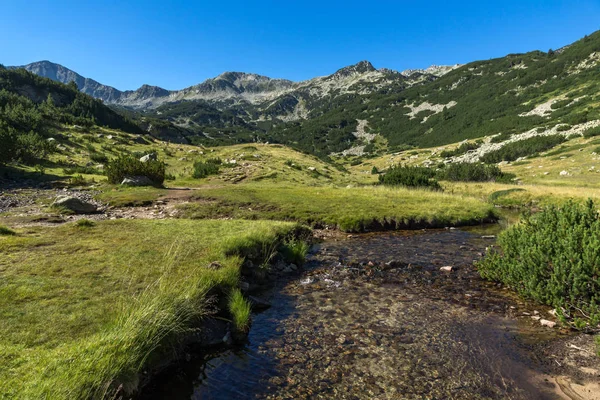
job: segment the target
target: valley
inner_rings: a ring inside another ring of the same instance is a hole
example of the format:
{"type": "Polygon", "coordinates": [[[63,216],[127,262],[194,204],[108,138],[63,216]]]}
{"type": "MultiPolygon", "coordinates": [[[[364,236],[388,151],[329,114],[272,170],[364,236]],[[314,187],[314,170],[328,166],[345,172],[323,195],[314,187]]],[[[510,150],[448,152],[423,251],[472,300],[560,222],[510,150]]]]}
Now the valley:
{"type": "Polygon", "coordinates": [[[356,398],[598,399],[600,374],[598,272],[600,173],[600,111],[598,93],[600,33],[596,32],[562,49],[548,52],[535,51],[461,65],[395,72],[363,61],[326,76],[299,82],[231,71],[199,84],[174,91],[146,85],[135,91],[120,91],[47,61],[0,70],[0,397],[8,399],[167,398],[346,398],[358,388],[356,398]]]}

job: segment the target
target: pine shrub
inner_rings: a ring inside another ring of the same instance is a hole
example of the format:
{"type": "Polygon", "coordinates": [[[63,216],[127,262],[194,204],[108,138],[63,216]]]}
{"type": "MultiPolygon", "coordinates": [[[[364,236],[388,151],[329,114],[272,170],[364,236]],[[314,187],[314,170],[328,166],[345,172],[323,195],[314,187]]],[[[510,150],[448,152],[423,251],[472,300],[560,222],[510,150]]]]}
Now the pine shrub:
{"type": "Polygon", "coordinates": [[[451,181],[469,181],[482,182],[486,181],[509,182],[516,176],[513,174],[503,173],[498,166],[491,164],[492,165],[473,163],[454,163],[448,165],[446,168],[438,173],[438,178],[451,181]]]}
{"type": "Polygon", "coordinates": [[[219,171],[219,167],[222,163],[221,159],[217,158],[213,158],[206,161],[196,161],[194,164],[194,170],[192,176],[197,179],[204,178],[211,175],[216,175],[219,171]]]}
{"type": "Polygon", "coordinates": [[[412,166],[393,166],[386,173],[379,176],[379,182],[384,185],[412,187],[422,187],[437,190],[441,190],[441,187],[435,178],[435,173],[431,168],[412,166]]]}
{"type": "Polygon", "coordinates": [[[110,183],[117,184],[121,183],[126,176],[144,176],[150,179],[157,185],[162,185],[165,179],[166,166],[162,161],[154,160],[150,160],[146,162],[142,162],[134,156],[130,155],[123,155],[109,162],[104,169],[110,183]]]}
{"type": "Polygon", "coordinates": [[[527,139],[509,143],[495,151],[490,152],[481,157],[481,161],[488,163],[496,163],[502,161],[514,161],[522,157],[531,156],[550,149],[562,143],[566,140],[563,136],[557,135],[552,136],[538,136],[527,139]]]}
{"type": "Polygon", "coordinates": [[[525,216],[522,222],[508,229],[501,234],[498,241],[501,251],[493,250],[477,265],[482,277],[504,283],[523,295],[545,304],[555,307],[559,311],[559,316],[576,328],[597,327],[600,322],[600,246],[600,219],[596,207],[591,199],[585,205],[569,202],[561,207],[551,207],[537,214],[525,216]]]}

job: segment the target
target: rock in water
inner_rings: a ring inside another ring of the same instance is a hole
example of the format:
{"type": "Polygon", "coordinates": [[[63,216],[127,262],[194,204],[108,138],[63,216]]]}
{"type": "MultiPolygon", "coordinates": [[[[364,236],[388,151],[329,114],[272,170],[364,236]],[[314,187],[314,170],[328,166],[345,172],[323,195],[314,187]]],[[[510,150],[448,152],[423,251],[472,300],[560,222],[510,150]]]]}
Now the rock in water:
{"type": "Polygon", "coordinates": [[[132,186],[150,186],[154,185],[154,182],[149,178],[145,176],[134,176],[130,177],[125,177],[121,183],[121,185],[132,186]]]}
{"type": "Polygon", "coordinates": [[[84,214],[93,213],[97,211],[97,207],[93,204],[71,196],[59,196],[53,203],[54,206],[62,207],[74,212],[77,214],[84,214]]]}

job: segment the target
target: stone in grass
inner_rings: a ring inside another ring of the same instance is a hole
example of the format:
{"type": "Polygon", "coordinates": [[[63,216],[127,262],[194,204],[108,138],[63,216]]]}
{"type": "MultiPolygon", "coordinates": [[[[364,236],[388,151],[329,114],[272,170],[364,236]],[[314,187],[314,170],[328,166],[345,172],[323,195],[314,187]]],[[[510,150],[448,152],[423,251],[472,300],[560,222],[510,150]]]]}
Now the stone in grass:
{"type": "Polygon", "coordinates": [[[151,153],[144,156],[139,159],[142,162],[147,162],[151,160],[155,161],[157,160],[157,156],[155,153],[151,153]]]}
{"type": "Polygon", "coordinates": [[[154,185],[154,182],[149,178],[145,176],[126,176],[121,183],[121,185],[130,186],[150,186],[154,185]]]}
{"type": "Polygon", "coordinates": [[[546,326],[550,328],[554,328],[556,326],[556,322],[551,321],[544,319],[540,319],[540,323],[542,326],[546,326]]]}
{"type": "Polygon", "coordinates": [[[69,210],[77,214],[84,214],[93,213],[97,211],[97,207],[93,204],[72,196],[60,196],[54,201],[53,206],[64,208],[69,210]]]}
{"type": "Polygon", "coordinates": [[[440,271],[445,272],[450,272],[454,271],[454,267],[452,266],[444,266],[440,268],[440,271]]]}

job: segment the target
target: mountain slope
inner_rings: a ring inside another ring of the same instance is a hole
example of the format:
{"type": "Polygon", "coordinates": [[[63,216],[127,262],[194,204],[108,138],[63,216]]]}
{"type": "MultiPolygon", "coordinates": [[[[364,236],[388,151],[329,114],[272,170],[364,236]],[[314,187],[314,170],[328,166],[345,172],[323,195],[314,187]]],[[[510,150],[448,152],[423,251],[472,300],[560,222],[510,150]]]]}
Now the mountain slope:
{"type": "MultiPolygon", "coordinates": [[[[196,143],[225,144],[253,141],[266,141],[287,144],[297,149],[324,157],[337,153],[350,154],[368,154],[377,151],[394,151],[412,146],[421,147],[437,146],[469,139],[502,134],[501,140],[537,128],[542,132],[548,132],[558,124],[575,125],[600,119],[598,92],[600,88],[600,33],[596,32],[573,44],[551,52],[536,51],[472,63],[462,66],[433,66],[427,69],[398,72],[387,69],[377,69],[366,60],[343,68],[330,75],[297,82],[238,72],[228,72],[186,89],[175,91],[145,85],[135,91],[110,91],[93,81],[74,75],[82,90],[91,90],[104,95],[105,102],[141,112],[141,118],[160,119],[184,130],[180,133],[196,143]]],[[[36,71],[64,80],[71,76],[66,70],[37,66],[36,71]]]]}

